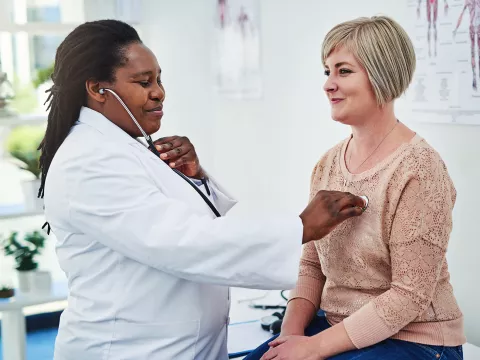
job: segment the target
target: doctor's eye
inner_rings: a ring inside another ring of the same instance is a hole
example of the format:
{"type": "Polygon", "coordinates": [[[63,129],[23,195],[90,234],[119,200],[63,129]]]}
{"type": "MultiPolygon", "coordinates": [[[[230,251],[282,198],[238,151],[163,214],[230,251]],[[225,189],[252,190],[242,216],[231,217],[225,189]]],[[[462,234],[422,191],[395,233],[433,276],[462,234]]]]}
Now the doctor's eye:
{"type": "Polygon", "coordinates": [[[149,86],[150,84],[150,82],[148,81],[142,81],[138,82],[141,86],[145,88],[149,86]]]}

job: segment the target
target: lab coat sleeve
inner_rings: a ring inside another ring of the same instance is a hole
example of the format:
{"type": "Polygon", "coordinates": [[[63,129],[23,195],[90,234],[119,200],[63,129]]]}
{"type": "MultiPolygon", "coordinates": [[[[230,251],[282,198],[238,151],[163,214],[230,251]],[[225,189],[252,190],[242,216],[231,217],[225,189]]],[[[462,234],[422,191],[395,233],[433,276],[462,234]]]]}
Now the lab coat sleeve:
{"type": "Polygon", "coordinates": [[[210,193],[207,192],[204,186],[199,179],[189,178],[209,199],[214,204],[216,208],[222,216],[227,214],[230,209],[237,203],[236,199],[222,186],[214,179],[213,179],[211,175],[207,173],[207,186],[209,187],[210,193]]]}
{"type": "Polygon", "coordinates": [[[259,218],[224,217],[213,219],[208,215],[197,215],[186,203],[165,196],[151,180],[134,154],[113,152],[97,154],[85,162],[85,170],[67,179],[69,186],[69,218],[75,228],[122,255],[175,276],[193,281],[220,285],[268,289],[288,289],[294,287],[297,279],[303,229],[299,216],[274,216],[259,218]]]}
{"type": "Polygon", "coordinates": [[[211,193],[216,207],[220,214],[224,215],[228,213],[228,212],[237,202],[229,193],[226,189],[222,186],[210,175],[208,175],[208,183],[212,191],[211,193]]]}

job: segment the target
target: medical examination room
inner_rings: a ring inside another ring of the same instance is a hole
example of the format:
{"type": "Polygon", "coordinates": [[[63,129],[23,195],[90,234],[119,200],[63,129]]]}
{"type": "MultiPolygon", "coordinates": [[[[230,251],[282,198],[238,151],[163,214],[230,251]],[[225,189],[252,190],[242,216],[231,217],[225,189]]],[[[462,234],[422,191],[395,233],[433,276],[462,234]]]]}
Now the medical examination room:
{"type": "Polygon", "coordinates": [[[480,0],[362,0],[0,0],[0,360],[376,360],[480,360],[480,232],[479,227],[480,139],[480,0]]]}

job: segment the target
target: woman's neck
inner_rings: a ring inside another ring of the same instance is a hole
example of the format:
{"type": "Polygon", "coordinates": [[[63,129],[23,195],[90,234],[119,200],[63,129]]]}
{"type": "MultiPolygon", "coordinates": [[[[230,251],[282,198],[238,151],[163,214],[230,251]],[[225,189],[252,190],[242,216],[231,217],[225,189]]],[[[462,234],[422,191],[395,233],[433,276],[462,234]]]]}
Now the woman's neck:
{"type": "Polygon", "coordinates": [[[355,152],[362,154],[363,153],[367,153],[377,146],[397,124],[397,120],[393,111],[393,106],[387,106],[387,108],[381,109],[371,115],[359,124],[351,126],[354,142],[355,152]]]}

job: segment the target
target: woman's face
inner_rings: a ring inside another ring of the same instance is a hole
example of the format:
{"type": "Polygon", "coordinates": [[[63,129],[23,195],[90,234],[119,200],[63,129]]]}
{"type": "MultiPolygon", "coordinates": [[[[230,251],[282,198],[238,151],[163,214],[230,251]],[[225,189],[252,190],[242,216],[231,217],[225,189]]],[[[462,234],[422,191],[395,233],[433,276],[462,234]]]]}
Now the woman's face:
{"type": "MultiPolygon", "coordinates": [[[[105,83],[105,87],[111,89],[117,93],[132,113],[145,132],[150,135],[154,133],[160,129],[161,121],[163,114],[163,102],[165,98],[165,91],[160,79],[161,71],[155,55],[144,45],[139,43],[135,43],[128,46],[125,51],[125,65],[117,69],[115,73],[115,83],[109,85],[105,83]]],[[[117,99],[110,92],[105,91],[105,99],[102,111],[105,116],[132,136],[137,137],[141,136],[141,133],[129,115],[117,99]]],[[[103,87],[101,83],[99,87],[103,87]]]]}
{"type": "Polygon", "coordinates": [[[331,105],[331,115],[334,120],[346,124],[351,125],[360,124],[369,116],[378,109],[377,101],[366,71],[359,63],[353,54],[343,47],[334,50],[327,58],[325,62],[325,73],[328,77],[324,87],[324,89],[331,105]]]}

